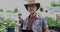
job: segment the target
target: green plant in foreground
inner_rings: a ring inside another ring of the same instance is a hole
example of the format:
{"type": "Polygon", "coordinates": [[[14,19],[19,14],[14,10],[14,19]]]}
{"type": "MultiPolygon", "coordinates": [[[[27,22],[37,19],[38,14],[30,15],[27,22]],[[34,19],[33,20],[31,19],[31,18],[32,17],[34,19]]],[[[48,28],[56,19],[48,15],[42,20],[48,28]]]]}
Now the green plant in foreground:
{"type": "Polygon", "coordinates": [[[6,26],[6,27],[13,28],[16,26],[14,25],[16,24],[12,23],[13,22],[12,19],[8,18],[5,20],[6,26]]]}
{"type": "MultiPolygon", "coordinates": [[[[7,19],[3,21],[5,23],[0,23],[0,32],[5,32],[6,28],[15,28],[16,27],[14,23],[12,23],[12,19],[11,18],[7,18],[7,19]]],[[[3,19],[0,20],[1,22],[2,20],[3,19]]]]}
{"type": "Polygon", "coordinates": [[[4,17],[0,17],[0,32],[4,32],[4,31],[6,27],[3,23],[4,21],[4,17]]]}
{"type": "Polygon", "coordinates": [[[6,27],[5,25],[1,24],[0,25],[0,32],[4,32],[6,27]]]}
{"type": "Polygon", "coordinates": [[[46,20],[47,18],[48,26],[56,26],[56,20],[55,19],[51,17],[47,17],[46,20]]]}

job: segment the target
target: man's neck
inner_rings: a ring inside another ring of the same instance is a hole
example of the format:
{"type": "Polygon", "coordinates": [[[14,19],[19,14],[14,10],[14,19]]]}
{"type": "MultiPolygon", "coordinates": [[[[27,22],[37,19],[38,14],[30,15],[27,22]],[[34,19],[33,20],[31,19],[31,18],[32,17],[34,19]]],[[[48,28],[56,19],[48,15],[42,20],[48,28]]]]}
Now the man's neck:
{"type": "Polygon", "coordinates": [[[32,13],[31,15],[30,13],[30,17],[32,17],[36,16],[36,13],[32,13]]]}

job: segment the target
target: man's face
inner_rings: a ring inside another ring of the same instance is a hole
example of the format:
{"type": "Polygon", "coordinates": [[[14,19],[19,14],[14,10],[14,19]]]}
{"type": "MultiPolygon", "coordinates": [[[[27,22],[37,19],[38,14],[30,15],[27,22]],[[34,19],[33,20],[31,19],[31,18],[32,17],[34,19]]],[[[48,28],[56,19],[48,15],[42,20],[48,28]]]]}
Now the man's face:
{"type": "Polygon", "coordinates": [[[21,19],[21,16],[18,16],[19,19],[21,19]]]}
{"type": "Polygon", "coordinates": [[[37,8],[37,6],[35,5],[30,5],[32,6],[28,6],[28,10],[31,14],[35,12],[37,8]]]}

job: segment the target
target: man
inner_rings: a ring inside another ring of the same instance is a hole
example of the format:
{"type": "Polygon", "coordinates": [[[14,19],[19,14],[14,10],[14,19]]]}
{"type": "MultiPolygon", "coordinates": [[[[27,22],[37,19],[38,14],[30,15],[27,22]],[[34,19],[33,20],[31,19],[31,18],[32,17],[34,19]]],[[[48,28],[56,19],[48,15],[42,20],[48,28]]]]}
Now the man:
{"type": "Polygon", "coordinates": [[[21,18],[22,16],[23,15],[19,13],[18,15],[19,21],[19,22],[21,25],[19,28],[19,32],[21,32],[21,28],[23,27],[23,19],[21,18]]]}
{"type": "Polygon", "coordinates": [[[20,12],[18,15],[19,20],[19,24],[16,20],[15,23],[19,29],[19,32],[21,32],[21,30],[23,26],[23,21],[22,17],[21,19],[22,15],[20,12]]]}
{"type": "Polygon", "coordinates": [[[21,25],[22,23],[21,28],[23,27],[23,19],[21,18],[22,16],[22,14],[18,14],[19,22],[21,25]]]}
{"type": "Polygon", "coordinates": [[[31,31],[36,32],[42,32],[44,29],[44,32],[48,32],[48,28],[45,17],[44,18],[40,16],[37,15],[36,12],[39,8],[40,7],[40,3],[35,3],[35,1],[33,0],[29,0],[29,3],[27,4],[25,4],[25,8],[27,9],[30,14],[26,19],[25,21],[24,19],[23,26],[23,30],[31,30],[29,31],[22,31],[25,32],[33,32],[31,31]],[[42,28],[43,26],[43,30],[42,28]],[[43,25],[42,26],[42,24],[43,24],[43,25]]]}

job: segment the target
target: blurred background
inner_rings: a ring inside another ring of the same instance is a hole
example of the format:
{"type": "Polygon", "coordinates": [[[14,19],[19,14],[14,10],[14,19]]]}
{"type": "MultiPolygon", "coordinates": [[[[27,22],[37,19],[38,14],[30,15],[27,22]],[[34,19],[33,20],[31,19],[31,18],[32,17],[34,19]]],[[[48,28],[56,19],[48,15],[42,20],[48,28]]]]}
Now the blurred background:
{"type": "MultiPolygon", "coordinates": [[[[7,27],[14,28],[15,28],[16,25],[14,23],[12,26],[12,21],[13,21],[17,20],[18,22],[18,13],[21,13],[22,14],[22,18],[25,19],[29,14],[29,12],[25,9],[24,4],[26,4],[28,0],[0,0],[0,21],[5,21],[7,23],[0,24],[0,32],[5,32],[7,27]]],[[[48,24],[50,30],[53,31],[57,31],[58,30],[59,32],[60,26],[60,0],[35,0],[41,4],[41,8],[42,6],[46,15],[46,17],[48,24]]],[[[36,11],[39,12],[39,11],[40,10],[36,11]]]]}

